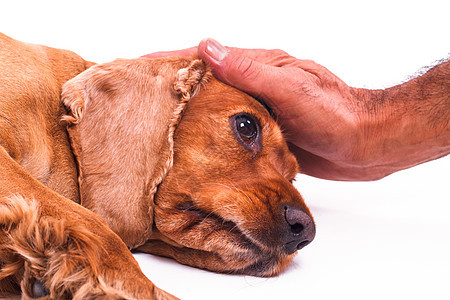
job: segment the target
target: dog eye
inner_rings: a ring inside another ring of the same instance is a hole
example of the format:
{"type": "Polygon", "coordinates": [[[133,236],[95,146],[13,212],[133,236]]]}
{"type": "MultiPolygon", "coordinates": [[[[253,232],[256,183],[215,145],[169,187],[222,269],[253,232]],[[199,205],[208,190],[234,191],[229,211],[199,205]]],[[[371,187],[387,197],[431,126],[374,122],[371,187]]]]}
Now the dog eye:
{"type": "Polygon", "coordinates": [[[232,126],[238,141],[246,148],[252,152],[259,152],[261,147],[260,136],[259,124],[258,123],[253,116],[246,114],[239,114],[232,117],[231,120],[232,126]]]}
{"type": "Polygon", "coordinates": [[[242,139],[245,141],[243,142],[249,143],[253,141],[256,137],[257,133],[257,126],[255,122],[251,119],[245,115],[241,115],[236,117],[236,127],[237,131],[242,139]]]}

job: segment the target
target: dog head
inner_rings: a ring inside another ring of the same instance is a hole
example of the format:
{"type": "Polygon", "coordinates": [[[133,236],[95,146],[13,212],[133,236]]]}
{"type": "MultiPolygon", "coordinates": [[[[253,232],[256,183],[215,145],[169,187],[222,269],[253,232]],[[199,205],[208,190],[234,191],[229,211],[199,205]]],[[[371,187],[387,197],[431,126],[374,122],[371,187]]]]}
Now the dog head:
{"type": "Polygon", "coordinates": [[[265,108],[253,98],[214,79],[205,64],[197,59],[172,58],[156,59],[141,58],[133,60],[121,60],[93,67],[70,81],[64,86],[63,100],[70,113],[66,118],[73,148],[79,167],[79,179],[82,204],[104,218],[108,224],[125,242],[130,248],[173,258],[182,263],[215,271],[268,276],[276,274],[288,265],[296,251],[312,241],[315,234],[315,227],[310,213],[299,193],[291,183],[298,171],[296,159],[289,151],[280,129],[265,108]]]}

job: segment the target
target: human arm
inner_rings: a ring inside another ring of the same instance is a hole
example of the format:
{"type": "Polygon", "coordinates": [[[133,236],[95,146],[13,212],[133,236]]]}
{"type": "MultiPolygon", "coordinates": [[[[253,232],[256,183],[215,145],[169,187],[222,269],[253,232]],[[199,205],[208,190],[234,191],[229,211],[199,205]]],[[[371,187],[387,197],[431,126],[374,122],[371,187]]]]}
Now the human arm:
{"type": "Polygon", "coordinates": [[[364,115],[359,126],[364,143],[358,147],[358,156],[353,158],[354,162],[364,166],[372,174],[380,178],[397,171],[447,155],[450,151],[450,61],[444,61],[421,76],[399,85],[382,90],[353,89],[355,97],[360,101],[363,106],[364,115]]]}

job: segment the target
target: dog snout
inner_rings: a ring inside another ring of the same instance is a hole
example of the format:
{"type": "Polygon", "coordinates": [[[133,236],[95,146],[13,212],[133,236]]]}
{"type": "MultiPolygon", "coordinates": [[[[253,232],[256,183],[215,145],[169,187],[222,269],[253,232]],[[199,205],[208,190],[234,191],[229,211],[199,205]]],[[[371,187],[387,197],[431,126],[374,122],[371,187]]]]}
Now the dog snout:
{"type": "Polygon", "coordinates": [[[284,248],[288,254],[292,254],[296,251],[301,249],[313,241],[316,231],[314,222],[310,216],[306,212],[301,209],[289,204],[283,204],[284,222],[284,248]]]}

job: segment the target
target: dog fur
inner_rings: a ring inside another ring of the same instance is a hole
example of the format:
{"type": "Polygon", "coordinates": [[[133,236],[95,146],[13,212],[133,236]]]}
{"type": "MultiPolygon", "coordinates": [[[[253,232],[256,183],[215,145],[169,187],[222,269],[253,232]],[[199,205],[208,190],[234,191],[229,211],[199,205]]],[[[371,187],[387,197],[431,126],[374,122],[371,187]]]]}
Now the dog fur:
{"type": "Polygon", "coordinates": [[[253,98],[214,79],[207,65],[197,58],[130,59],[98,65],[85,61],[73,52],[19,42],[0,34],[0,175],[0,295],[22,293],[24,298],[33,298],[35,284],[42,284],[46,294],[41,298],[175,299],[171,295],[157,288],[144,276],[129,249],[170,257],[182,263],[214,271],[269,276],[276,275],[288,265],[295,254],[284,250],[287,207],[295,206],[311,218],[310,213],[299,193],[291,183],[299,169],[295,158],[289,151],[280,129],[264,107],[253,98]],[[232,129],[235,115],[249,115],[258,126],[258,141],[244,146],[232,129]]]}

